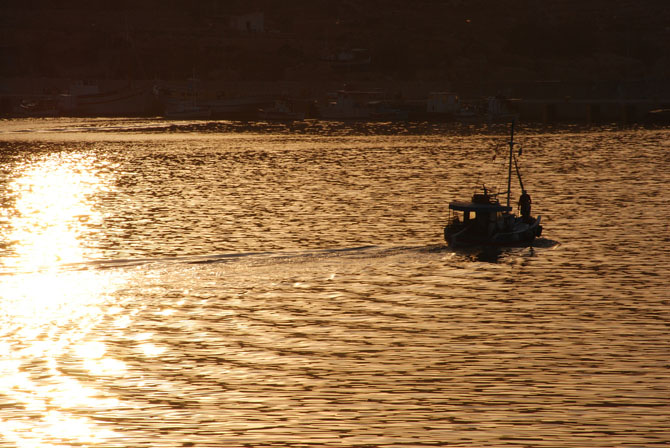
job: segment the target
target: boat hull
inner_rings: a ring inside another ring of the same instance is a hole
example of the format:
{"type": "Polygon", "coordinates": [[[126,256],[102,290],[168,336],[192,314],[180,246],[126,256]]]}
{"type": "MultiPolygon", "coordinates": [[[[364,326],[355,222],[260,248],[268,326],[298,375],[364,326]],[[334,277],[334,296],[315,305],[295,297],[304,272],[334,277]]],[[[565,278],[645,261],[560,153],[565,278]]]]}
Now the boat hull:
{"type": "Polygon", "coordinates": [[[126,116],[147,115],[151,110],[153,98],[149,89],[141,87],[109,92],[77,95],[65,94],[60,96],[59,103],[60,112],[66,115],[83,116],[126,116]]]}
{"type": "Polygon", "coordinates": [[[454,248],[465,247],[487,246],[500,247],[526,247],[532,245],[535,238],[540,236],[542,232],[542,227],[540,224],[541,219],[539,216],[529,223],[525,222],[519,217],[512,231],[504,231],[494,232],[490,235],[481,233],[476,231],[473,226],[465,227],[455,227],[448,225],[444,227],[444,234],[445,240],[449,246],[454,248]]]}
{"type": "Polygon", "coordinates": [[[164,111],[164,117],[168,119],[206,119],[211,117],[211,110],[206,108],[202,108],[197,106],[184,106],[180,108],[178,107],[168,110],[164,111]]]}

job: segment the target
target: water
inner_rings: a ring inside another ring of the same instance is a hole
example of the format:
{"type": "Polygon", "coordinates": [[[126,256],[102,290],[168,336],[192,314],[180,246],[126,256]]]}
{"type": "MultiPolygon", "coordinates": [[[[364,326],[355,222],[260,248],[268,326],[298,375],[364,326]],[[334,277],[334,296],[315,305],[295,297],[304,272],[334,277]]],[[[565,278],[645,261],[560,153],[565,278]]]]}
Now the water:
{"type": "Polygon", "coordinates": [[[452,127],[439,125],[303,123],[293,125],[56,119],[0,122],[0,335],[0,445],[11,447],[80,446],[344,446],[637,447],[670,445],[670,300],[667,283],[670,273],[670,204],[665,193],[670,181],[669,130],[660,129],[520,129],[521,170],[546,231],[534,247],[499,252],[453,251],[444,246],[441,234],[449,199],[468,198],[481,183],[504,189],[506,127],[452,127]]]}

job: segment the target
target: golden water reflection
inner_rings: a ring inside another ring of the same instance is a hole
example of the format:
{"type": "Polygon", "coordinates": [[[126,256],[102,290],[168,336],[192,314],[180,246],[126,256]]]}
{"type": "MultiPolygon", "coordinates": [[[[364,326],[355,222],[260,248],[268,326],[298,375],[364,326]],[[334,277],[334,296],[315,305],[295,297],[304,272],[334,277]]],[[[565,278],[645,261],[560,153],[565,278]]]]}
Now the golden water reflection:
{"type": "Polygon", "coordinates": [[[20,447],[45,446],[60,446],[64,443],[95,444],[116,435],[77,412],[82,409],[108,409],[118,406],[117,398],[78,379],[81,373],[75,376],[67,374],[67,368],[74,368],[90,377],[124,374],[124,363],[109,356],[104,343],[91,339],[92,329],[103,320],[122,310],[118,307],[108,308],[113,292],[125,281],[121,272],[88,270],[85,261],[99,257],[95,247],[86,240],[90,227],[99,225],[103,218],[95,209],[95,195],[108,186],[110,180],[94,169],[94,158],[78,154],[51,154],[16,167],[5,189],[5,205],[0,222],[0,232],[4,242],[0,283],[0,397],[4,409],[11,409],[9,414],[0,412],[0,433],[6,441],[20,447]],[[22,408],[22,417],[10,412],[22,408]]]}
{"type": "Polygon", "coordinates": [[[3,237],[13,251],[13,256],[4,258],[3,263],[8,268],[28,270],[51,268],[54,264],[82,262],[95,254],[97,250],[83,243],[81,239],[88,228],[99,226],[103,218],[100,213],[94,210],[93,197],[102,190],[108,188],[106,180],[93,167],[94,160],[80,155],[67,155],[56,154],[51,157],[33,162],[17,168],[19,174],[7,187],[7,196],[13,199],[12,206],[4,210],[6,226],[3,237]]]}
{"type": "Polygon", "coordinates": [[[0,446],[61,446],[353,446],[651,446],[667,444],[670,389],[667,282],[670,253],[667,237],[668,202],[659,186],[670,184],[667,150],[668,131],[544,133],[535,136],[535,156],[522,159],[536,205],[546,221],[545,240],[534,249],[512,250],[486,259],[444,248],[440,229],[450,198],[469,197],[478,182],[471,174],[482,156],[490,163],[489,135],[370,136],[306,135],[269,136],[192,133],[186,143],[169,122],[157,141],[147,134],[136,134],[133,142],[107,141],[108,135],[79,133],[51,147],[49,159],[15,151],[12,159],[27,161],[18,169],[0,165],[0,199],[8,212],[0,223],[0,236],[27,227],[26,237],[0,248],[0,446]],[[28,247],[43,233],[41,213],[26,215],[25,196],[47,189],[47,176],[60,177],[76,210],[51,215],[72,250],[65,262],[55,250],[37,264],[28,247]],[[84,147],[83,157],[69,147],[84,147]],[[100,162],[89,155],[100,150],[100,162]]]}

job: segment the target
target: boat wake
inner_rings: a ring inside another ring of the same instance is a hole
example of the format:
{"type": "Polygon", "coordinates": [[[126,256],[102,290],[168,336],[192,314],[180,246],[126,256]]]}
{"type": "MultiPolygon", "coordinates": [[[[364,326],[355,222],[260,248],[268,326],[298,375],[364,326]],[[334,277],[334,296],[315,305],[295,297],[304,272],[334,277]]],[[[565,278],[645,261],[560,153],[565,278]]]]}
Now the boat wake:
{"type": "MultiPolygon", "coordinates": [[[[368,259],[381,258],[413,253],[432,252],[446,249],[445,245],[423,246],[403,246],[385,247],[373,245],[345,248],[301,250],[271,251],[213,254],[166,257],[130,258],[99,260],[63,264],[57,267],[66,271],[88,270],[95,270],[133,268],[149,265],[163,266],[168,265],[225,265],[234,264],[247,267],[305,263],[342,259],[368,259]]],[[[28,272],[4,272],[4,274],[23,273],[28,272]]]]}
{"type": "MultiPolygon", "coordinates": [[[[68,269],[105,269],[135,267],[143,265],[237,265],[241,267],[292,265],[320,262],[337,261],[347,261],[356,262],[395,257],[423,257],[435,255],[464,255],[463,259],[471,259],[473,253],[487,252],[481,250],[455,251],[444,244],[433,244],[416,246],[407,245],[403,246],[386,246],[370,245],[342,248],[252,252],[211,254],[204,255],[127,259],[99,260],[69,265],[68,269]]],[[[543,249],[555,247],[560,243],[548,239],[538,238],[532,247],[543,249]]],[[[532,248],[503,248],[495,252],[499,255],[511,255],[532,250],[532,248]]]]}
{"type": "Polygon", "coordinates": [[[554,248],[558,246],[560,246],[560,242],[551,239],[539,237],[540,238],[536,238],[533,242],[532,247],[545,249],[554,248]]]}
{"type": "Polygon", "coordinates": [[[28,274],[45,270],[77,271],[88,270],[128,269],[150,266],[158,268],[173,266],[224,265],[241,268],[266,267],[338,261],[347,262],[357,262],[396,257],[406,257],[417,258],[449,255],[450,260],[499,262],[510,256],[538,248],[546,249],[558,246],[558,242],[538,237],[532,248],[505,248],[485,249],[479,248],[453,249],[444,244],[391,246],[368,245],[342,248],[268,251],[161,257],[105,259],[63,264],[42,269],[24,270],[0,271],[0,275],[28,274]]]}

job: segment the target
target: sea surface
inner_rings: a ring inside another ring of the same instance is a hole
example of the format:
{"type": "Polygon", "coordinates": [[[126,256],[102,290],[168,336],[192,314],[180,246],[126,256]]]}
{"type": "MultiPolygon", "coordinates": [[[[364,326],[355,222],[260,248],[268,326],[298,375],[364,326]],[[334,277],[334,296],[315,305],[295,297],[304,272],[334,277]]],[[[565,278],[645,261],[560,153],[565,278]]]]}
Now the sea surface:
{"type": "MultiPolygon", "coordinates": [[[[517,126],[523,184],[533,197],[533,213],[541,215],[545,231],[532,248],[455,251],[445,246],[442,234],[450,199],[468,199],[477,188],[506,190],[508,127],[393,123],[345,123],[309,121],[292,124],[102,119],[26,119],[0,121],[0,447],[218,447],[222,446],[331,447],[670,447],[670,129],[517,126]]],[[[519,198],[518,180],[513,179],[512,204],[519,198]]]]}

